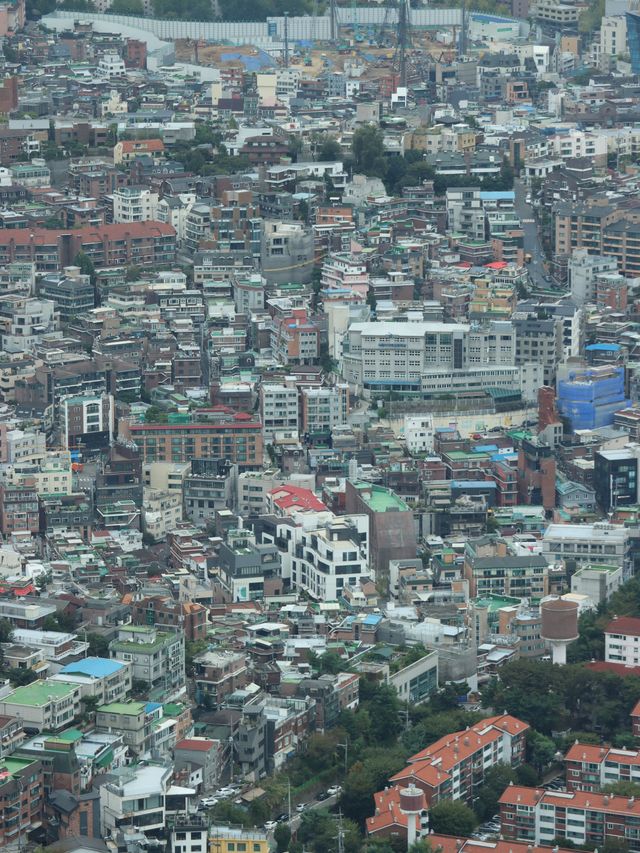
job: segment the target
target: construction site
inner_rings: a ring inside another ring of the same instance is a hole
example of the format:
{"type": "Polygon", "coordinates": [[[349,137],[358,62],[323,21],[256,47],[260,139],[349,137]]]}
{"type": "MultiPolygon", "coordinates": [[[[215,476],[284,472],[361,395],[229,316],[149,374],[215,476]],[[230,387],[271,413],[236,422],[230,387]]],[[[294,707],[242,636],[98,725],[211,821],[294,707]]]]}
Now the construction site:
{"type": "Polygon", "coordinates": [[[176,60],[220,68],[238,67],[245,71],[266,71],[271,67],[297,67],[306,77],[316,78],[325,73],[356,73],[369,80],[396,72],[399,85],[406,86],[414,76],[418,77],[425,64],[452,61],[465,47],[465,9],[460,10],[460,25],[416,25],[411,18],[421,16],[411,9],[409,3],[403,0],[373,11],[378,12],[379,22],[360,23],[357,7],[330,7],[331,35],[329,39],[310,38],[301,40],[287,37],[287,21],[285,17],[281,49],[275,56],[255,45],[232,45],[201,39],[175,39],[176,60]]]}

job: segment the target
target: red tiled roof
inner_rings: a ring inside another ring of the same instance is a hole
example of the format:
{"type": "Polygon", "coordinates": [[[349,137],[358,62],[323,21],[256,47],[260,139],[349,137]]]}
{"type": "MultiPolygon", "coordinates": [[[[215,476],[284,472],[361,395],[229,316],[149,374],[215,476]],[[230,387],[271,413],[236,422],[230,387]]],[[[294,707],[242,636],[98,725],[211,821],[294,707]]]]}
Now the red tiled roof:
{"type": "MultiPolygon", "coordinates": [[[[533,846],[526,842],[520,842],[511,840],[505,841],[480,841],[473,839],[460,839],[455,836],[447,836],[431,834],[427,838],[434,853],[551,853],[551,847],[533,846]]],[[[569,853],[565,848],[555,848],[556,853],[569,853]]]]}
{"type": "MultiPolygon", "coordinates": [[[[392,826],[408,827],[408,817],[400,808],[400,791],[403,789],[399,786],[395,786],[374,794],[376,810],[375,815],[366,819],[366,829],[368,834],[374,834],[392,826]]],[[[423,808],[426,808],[426,803],[423,795],[423,808]]]]}
{"type": "Polygon", "coordinates": [[[68,236],[78,239],[83,243],[101,243],[105,241],[109,242],[126,238],[163,237],[175,236],[175,229],[170,225],[158,221],[150,220],[149,221],[123,224],[109,224],[96,227],[91,226],[72,230],[44,229],[0,229],[0,245],[6,246],[12,244],[22,246],[34,244],[48,246],[57,244],[61,237],[68,236]]]}
{"type": "Polygon", "coordinates": [[[586,668],[599,672],[611,672],[622,677],[635,676],[640,678],[640,666],[631,666],[620,663],[601,661],[593,661],[586,664],[586,668]]]}
{"type": "Polygon", "coordinates": [[[638,701],[631,711],[629,716],[636,717],[640,717],[640,701],[638,701]]]}
{"type": "Polygon", "coordinates": [[[513,785],[509,785],[505,790],[500,798],[499,803],[511,805],[534,806],[541,801],[546,804],[558,807],[569,807],[583,810],[588,808],[592,811],[601,811],[608,814],[631,813],[640,817],[640,800],[635,800],[622,796],[591,792],[558,792],[513,785]]]}
{"type": "Polygon", "coordinates": [[[164,151],[164,144],[162,140],[158,139],[138,139],[136,140],[125,140],[121,142],[123,153],[133,153],[138,150],[144,153],[151,151],[159,152],[164,151]]]}
{"type": "Polygon", "coordinates": [[[202,740],[192,739],[183,739],[176,743],[175,749],[179,749],[203,752],[207,752],[217,745],[217,741],[206,739],[202,740]]]}
{"type": "Polygon", "coordinates": [[[605,634],[611,633],[635,636],[640,636],[640,618],[624,616],[614,618],[606,627],[604,630],[605,634]]]}
{"type": "Polygon", "coordinates": [[[579,762],[583,761],[591,763],[601,763],[604,759],[610,747],[587,744],[577,742],[572,745],[565,755],[565,761],[574,761],[579,762]]]}
{"type": "Polygon", "coordinates": [[[275,488],[268,493],[272,496],[273,503],[281,509],[296,508],[320,512],[325,511],[329,508],[323,502],[319,500],[311,490],[289,485],[283,485],[275,488]]]}

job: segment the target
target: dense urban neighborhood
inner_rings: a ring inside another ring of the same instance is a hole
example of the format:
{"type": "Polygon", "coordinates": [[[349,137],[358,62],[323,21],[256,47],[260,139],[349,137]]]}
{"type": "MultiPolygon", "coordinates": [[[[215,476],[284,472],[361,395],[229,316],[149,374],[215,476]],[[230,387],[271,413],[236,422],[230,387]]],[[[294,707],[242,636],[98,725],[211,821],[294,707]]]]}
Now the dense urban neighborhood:
{"type": "Polygon", "coordinates": [[[640,0],[236,0],[0,0],[0,849],[21,853],[640,853],[640,0]]]}

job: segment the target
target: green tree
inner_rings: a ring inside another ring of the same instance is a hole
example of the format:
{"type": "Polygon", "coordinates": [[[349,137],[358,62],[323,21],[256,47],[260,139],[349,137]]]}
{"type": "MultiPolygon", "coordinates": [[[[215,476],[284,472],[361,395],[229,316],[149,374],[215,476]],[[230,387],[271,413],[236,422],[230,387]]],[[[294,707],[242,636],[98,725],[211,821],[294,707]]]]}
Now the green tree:
{"type": "Polygon", "coordinates": [[[207,648],[207,642],[203,640],[199,641],[193,641],[187,640],[185,643],[185,668],[187,676],[193,676],[194,672],[194,658],[207,648]]]}
{"type": "Polygon", "coordinates": [[[74,265],[80,268],[81,274],[90,276],[91,283],[95,288],[96,278],[96,272],[94,264],[90,257],[82,251],[79,251],[74,260],[74,265]]]}
{"type": "Polygon", "coordinates": [[[14,629],[12,624],[7,618],[2,618],[0,621],[0,643],[7,643],[12,642],[14,629]]]}
{"type": "Polygon", "coordinates": [[[142,0],[114,0],[108,10],[108,14],[117,14],[138,16],[142,16],[144,13],[144,8],[142,0]]]}
{"type": "Polygon", "coordinates": [[[383,134],[377,126],[369,124],[360,127],[355,131],[352,141],[352,151],[354,158],[356,171],[364,175],[383,178],[387,170],[387,162],[384,149],[383,134]]]}
{"type": "Polygon", "coordinates": [[[288,823],[278,823],[274,831],[274,840],[277,846],[277,853],[285,853],[288,851],[291,838],[291,830],[288,823]]]}
{"type": "Polygon", "coordinates": [[[534,768],[540,772],[544,771],[553,761],[556,751],[556,747],[554,741],[532,729],[527,732],[527,753],[528,761],[534,768]]]}
{"type": "Polygon", "coordinates": [[[364,824],[364,819],[374,813],[374,805],[373,794],[383,788],[391,777],[405,766],[406,756],[405,752],[395,749],[380,749],[365,753],[363,760],[357,762],[351,767],[343,785],[343,789],[340,799],[340,806],[346,816],[355,821],[360,825],[364,824]]]}
{"type": "Polygon", "coordinates": [[[489,818],[498,811],[498,801],[509,783],[515,781],[516,775],[511,766],[504,764],[499,764],[487,770],[484,776],[484,780],[473,803],[473,809],[481,822],[489,818]]]}
{"type": "Polygon", "coordinates": [[[109,641],[102,635],[91,632],[86,635],[89,646],[88,652],[90,656],[108,658],[109,656],[109,641]]]}
{"type": "Polygon", "coordinates": [[[469,837],[477,824],[477,819],[473,811],[461,801],[444,800],[431,808],[429,813],[430,821],[430,828],[437,834],[451,835],[460,838],[469,837]]]}
{"type": "Polygon", "coordinates": [[[28,668],[21,668],[15,667],[9,669],[7,675],[13,687],[17,687],[27,685],[37,680],[38,676],[34,671],[28,668]]]}
{"type": "Polygon", "coordinates": [[[325,137],[317,150],[316,159],[320,162],[334,162],[342,159],[342,150],[340,145],[336,139],[329,137],[325,137]]]}
{"type": "Polygon", "coordinates": [[[578,21],[579,31],[584,34],[592,33],[600,27],[602,19],[605,13],[605,0],[590,0],[588,7],[581,13],[578,21]]]}
{"type": "Polygon", "coordinates": [[[603,787],[602,792],[627,797],[627,798],[632,797],[640,799],[640,784],[628,781],[619,781],[603,787]]]}

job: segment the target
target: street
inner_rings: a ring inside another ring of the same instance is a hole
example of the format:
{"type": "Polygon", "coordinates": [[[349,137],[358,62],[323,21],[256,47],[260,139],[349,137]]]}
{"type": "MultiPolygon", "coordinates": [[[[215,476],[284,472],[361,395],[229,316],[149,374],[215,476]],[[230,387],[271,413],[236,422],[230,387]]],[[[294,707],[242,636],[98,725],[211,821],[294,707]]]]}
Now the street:
{"type": "Polygon", "coordinates": [[[531,254],[532,260],[528,267],[531,280],[537,286],[542,288],[549,287],[549,282],[545,281],[546,270],[544,264],[544,256],[537,224],[532,206],[526,202],[527,188],[521,179],[515,177],[513,186],[515,195],[514,206],[519,217],[524,235],[524,252],[531,254]]]}

